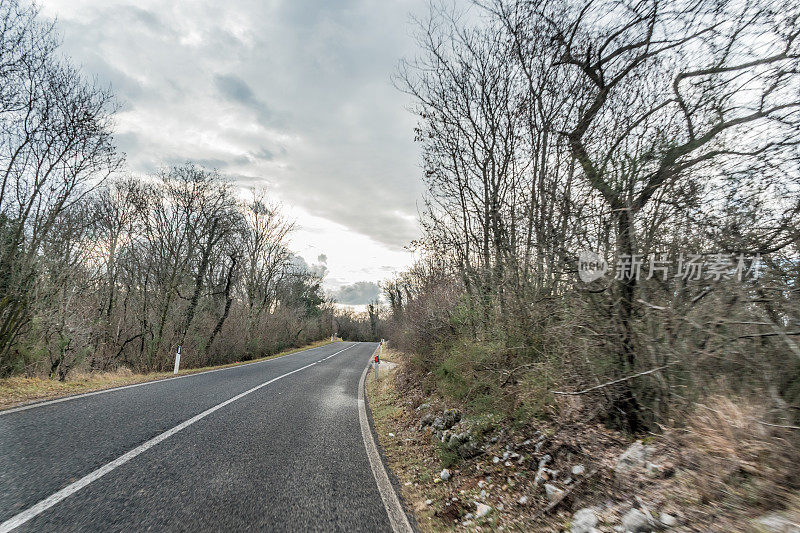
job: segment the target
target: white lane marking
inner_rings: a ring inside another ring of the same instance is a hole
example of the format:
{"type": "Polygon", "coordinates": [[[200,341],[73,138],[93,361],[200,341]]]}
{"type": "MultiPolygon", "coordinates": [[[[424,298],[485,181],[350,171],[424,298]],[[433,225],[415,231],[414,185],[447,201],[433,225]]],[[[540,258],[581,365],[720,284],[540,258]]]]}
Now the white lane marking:
{"type": "Polygon", "coordinates": [[[393,532],[413,533],[413,529],[392,485],[380,456],[369,425],[364,394],[366,376],[370,368],[369,363],[363,371],[359,382],[358,397],[359,419],[363,439],[372,472],[377,484],[378,489],[389,519],[393,532]]]}
{"type": "Polygon", "coordinates": [[[211,373],[257,364],[262,364],[286,357],[299,354],[326,347],[327,345],[317,347],[311,348],[260,361],[246,363],[229,367],[187,374],[179,376],[154,380],[128,385],[68,396],[51,400],[31,403],[5,410],[0,410],[0,416],[39,407],[87,397],[141,386],[154,384],[211,373]]]}
{"type": "MultiPolygon", "coordinates": [[[[280,379],[318,364],[316,361],[307,365],[272,379],[254,387],[202,412],[149,440],[114,460],[101,467],[39,502],[33,506],[0,524],[0,533],[7,533],[25,523],[76,492],[161,442],[220,409],[280,379]]],[[[353,344],[329,357],[330,358],[351,348],[357,344],[353,344]]]]}

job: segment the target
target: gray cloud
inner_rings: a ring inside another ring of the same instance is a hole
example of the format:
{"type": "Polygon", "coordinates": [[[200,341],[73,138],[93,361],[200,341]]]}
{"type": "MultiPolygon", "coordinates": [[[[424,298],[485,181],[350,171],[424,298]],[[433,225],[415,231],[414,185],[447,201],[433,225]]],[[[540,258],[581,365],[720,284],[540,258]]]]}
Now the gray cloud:
{"type": "Polygon", "coordinates": [[[119,6],[119,13],[123,16],[129,17],[129,20],[140,23],[143,27],[149,29],[152,33],[169,34],[173,34],[172,29],[167,26],[159,17],[157,13],[145,10],[137,6],[131,5],[127,6],[119,6]]]}
{"type": "Polygon", "coordinates": [[[219,74],[214,76],[214,83],[221,94],[226,98],[242,105],[252,110],[260,118],[258,119],[266,124],[272,118],[272,114],[265,103],[259,100],[245,81],[234,75],[221,75],[219,74]]]}
{"type": "MultiPolygon", "coordinates": [[[[275,159],[276,155],[276,151],[263,147],[258,150],[254,152],[251,152],[251,156],[257,159],[261,159],[267,161],[271,161],[275,159]]],[[[286,151],[282,149],[278,149],[278,153],[281,155],[285,155],[286,151]]]]}
{"type": "Polygon", "coordinates": [[[335,299],[337,303],[349,305],[364,305],[377,299],[380,295],[380,288],[375,282],[360,281],[353,284],[341,286],[336,291],[331,291],[330,296],[335,299]]]}
{"type": "Polygon", "coordinates": [[[290,263],[293,270],[298,273],[309,273],[320,278],[324,278],[328,273],[328,269],[323,261],[310,265],[308,263],[301,255],[292,254],[290,258],[290,263]]]}
{"type": "Polygon", "coordinates": [[[286,203],[361,233],[397,251],[418,235],[415,203],[421,192],[418,149],[413,142],[414,117],[406,111],[409,99],[391,86],[390,76],[401,56],[415,55],[414,43],[409,37],[408,12],[426,13],[427,0],[376,2],[368,0],[247,2],[232,4],[173,4],[168,10],[153,0],[130,0],[127,5],[109,6],[102,0],[81,8],[69,0],[42,0],[45,13],[58,18],[66,52],[101,82],[110,83],[126,105],[118,120],[132,171],[149,172],[171,159],[203,160],[233,176],[244,176],[244,186],[267,180],[286,203]]]}
{"type": "Polygon", "coordinates": [[[249,105],[253,104],[256,100],[252,91],[248,85],[241,79],[233,75],[216,75],[214,79],[218,88],[223,95],[233,100],[249,105]]]}

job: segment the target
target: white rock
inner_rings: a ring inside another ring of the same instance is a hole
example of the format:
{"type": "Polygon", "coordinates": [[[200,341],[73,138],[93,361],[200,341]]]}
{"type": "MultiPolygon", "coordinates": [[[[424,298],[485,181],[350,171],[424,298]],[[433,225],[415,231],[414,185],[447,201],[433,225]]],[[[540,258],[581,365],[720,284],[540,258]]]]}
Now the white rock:
{"type": "Polygon", "coordinates": [[[597,516],[593,508],[584,508],[575,512],[573,516],[570,528],[570,533],[589,533],[594,529],[597,524],[598,520],[597,516]]]}
{"type": "Polygon", "coordinates": [[[553,485],[548,483],[545,483],[544,487],[548,500],[552,501],[556,500],[560,498],[564,491],[553,485]]]}
{"type": "Polygon", "coordinates": [[[652,528],[648,520],[646,515],[637,509],[632,509],[622,517],[622,526],[625,532],[629,532],[638,533],[649,532],[652,528]]]}
{"type": "Polygon", "coordinates": [[[487,495],[487,493],[485,489],[483,490],[481,490],[480,495],[481,498],[485,498],[487,495]]]}
{"type": "Polygon", "coordinates": [[[761,517],[756,520],[756,523],[763,529],[770,533],[800,533],[800,524],[792,521],[777,513],[771,513],[761,517]]]}
{"type": "Polygon", "coordinates": [[[504,451],[502,459],[504,460],[508,459],[510,456],[511,455],[509,451],[504,451]]]}
{"type": "Polygon", "coordinates": [[[526,496],[522,496],[518,501],[519,504],[525,506],[523,505],[527,505],[528,501],[528,497],[526,496]]]}
{"type": "Polygon", "coordinates": [[[440,474],[440,478],[444,481],[445,481],[449,480],[451,476],[451,472],[447,469],[443,469],[440,474]]]}
{"type": "Polygon", "coordinates": [[[673,516],[669,514],[662,512],[659,517],[659,521],[666,527],[674,527],[677,523],[677,519],[673,516]]]}
{"type": "Polygon", "coordinates": [[[661,465],[647,461],[645,465],[645,468],[648,474],[652,476],[657,476],[664,471],[664,467],[661,465]]]}
{"type": "Polygon", "coordinates": [[[429,506],[432,505],[433,501],[432,499],[427,499],[425,502],[425,504],[429,506]]]}
{"type": "Polygon", "coordinates": [[[478,486],[479,488],[483,488],[486,484],[486,481],[484,480],[479,480],[478,482],[478,486]]]}
{"type": "Polygon", "coordinates": [[[504,464],[504,466],[508,467],[513,466],[513,463],[510,461],[506,461],[504,464]]]}
{"type": "Polygon", "coordinates": [[[387,434],[391,437],[394,437],[395,435],[395,434],[391,432],[387,434]]]}
{"type": "Polygon", "coordinates": [[[585,472],[585,466],[581,464],[572,467],[571,471],[572,475],[577,476],[583,475],[585,472]]]}
{"type": "Polygon", "coordinates": [[[488,515],[492,510],[491,506],[479,502],[475,502],[477,510],[475,514],[476,518],[482,518],[488,515]]]}
{"type": "Polygon", "coordinates": [[[494,464],[498,464],[501,460],[499,457],[495,456],[492,461],[494,464]]]}
{"type": "Polygon", "coordinates": [[[616,474],[625,474],[643,468],[647,460],[648,450],[640,440],[634,443],[624,452],[618,457],[614,469],[616,474]]]}

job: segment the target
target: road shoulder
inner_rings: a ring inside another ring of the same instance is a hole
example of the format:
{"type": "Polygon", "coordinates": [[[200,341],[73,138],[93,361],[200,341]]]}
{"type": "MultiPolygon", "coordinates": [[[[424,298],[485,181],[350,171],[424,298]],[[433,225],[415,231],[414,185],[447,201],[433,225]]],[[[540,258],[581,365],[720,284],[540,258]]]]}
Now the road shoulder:
{"type": "MultiPolygon", "coordinates": [[[[367,365],[362,373],[358,387],[359,418],[363,439],[369,462],[391,524],[393,531],[406,533],[417,530],[413,515],[405,508],[397,479],[388,467],[388,463],[379,442],[369,401],[367,397],[368,391],[367,383],[375,380],[373,365],[367,365]]],[[[397,366],[391,363],[383,365],[388,379],[391,369],[387,368],[397,366]]]]}
{"type": "Polygon", "coordinates": [[[13,377],[0,379],[0,415],[34,407],[40,404],[58,402],[150,383],[222,370],[228,368],[257,363],[328,345],[332,342],[328,339],[253,360],[199,368],[180,370],[177,375],[172,372],[164,372],[141,374],[124,371],[82,374],[63,382],[44,378],[13,377]]]}

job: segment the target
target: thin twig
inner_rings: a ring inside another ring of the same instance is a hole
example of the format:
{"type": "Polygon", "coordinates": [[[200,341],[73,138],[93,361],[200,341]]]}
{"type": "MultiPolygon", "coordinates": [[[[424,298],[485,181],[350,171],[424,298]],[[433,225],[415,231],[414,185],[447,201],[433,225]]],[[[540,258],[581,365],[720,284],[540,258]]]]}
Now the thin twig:
{"type": "Polygon", "coordinates": [[[766,426],[784,429],[800,430],[800,426],[784,425],[768,423],[761,420],[757,419],[754,418],[755,421],[761,424],[766,426]]]}
{"type": "Polygon", "coordinates": [[[678,362],[672,362],[665,365],[646,371],[598,385],[581,391],[572,392],[564,391],[550,391],[554,394],[563,395],[580,395],[615,384],[646,375],[662,370],[677,363],[678,362]]]}
{"type": "Polygon", "coordinates": [[[539,366],[543,363],[539,362],[530,363],[521,365],[516,367],[509,371],[505,379],[501,385],[502,388],[509,382],[514,373],[521,369],[535,366],[539,366]]]}
{"type": "Polygon", "coordinates": [[[659,306],[656,305],[648,302],[643,299],[639,298],[637,301],[653,309],[661,311],[664,311],[668,309],[667,307],[659,306]]]}
{"type": "Polygon", "coordinates": [[[749,338],[753,338],[770,337],[779,336],[783,337],[791,335],[792,336],[800,335],[800,331],[788,332],[784,332],[780,331],[776,332],[753,334],[749,334],[741,335],[737,337],[738,339],[749,338]]]}

